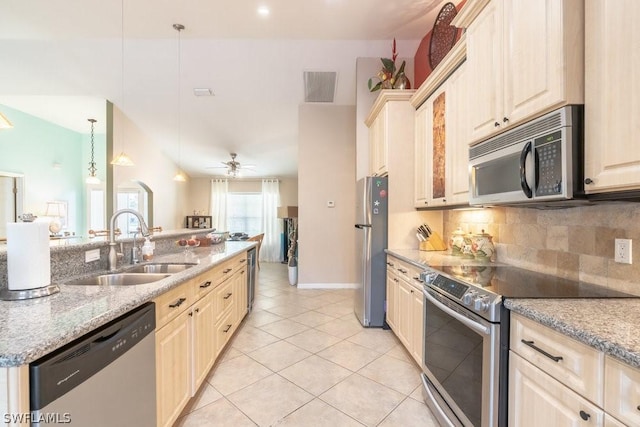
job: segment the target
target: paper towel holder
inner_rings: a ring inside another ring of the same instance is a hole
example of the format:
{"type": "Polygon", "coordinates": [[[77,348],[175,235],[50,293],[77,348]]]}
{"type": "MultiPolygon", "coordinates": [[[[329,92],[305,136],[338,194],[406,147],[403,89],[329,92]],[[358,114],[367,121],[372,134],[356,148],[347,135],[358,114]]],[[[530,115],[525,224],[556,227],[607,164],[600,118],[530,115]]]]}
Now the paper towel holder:
{"type": "Polygon", "coordinates": [[[0,290],[0,300],[9,301],[13,301],[31,299],[43,297],[52,295],[58,293],[60,290],[58,285],[53,284],[38,288],[22,290],[14,290],[4,289],[0,290]]]}

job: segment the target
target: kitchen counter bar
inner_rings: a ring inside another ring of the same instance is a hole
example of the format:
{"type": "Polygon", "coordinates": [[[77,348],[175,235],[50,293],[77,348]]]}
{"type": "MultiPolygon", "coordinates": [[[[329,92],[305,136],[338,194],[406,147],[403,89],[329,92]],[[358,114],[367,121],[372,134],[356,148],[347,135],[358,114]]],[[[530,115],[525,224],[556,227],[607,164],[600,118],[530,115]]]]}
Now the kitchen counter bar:
{"type": "MultiPolygon", "coordinates": [[[[154,257],[152,263],[197,263],[192,267],[154,283],[130,286],[70,286],[60,282],[60,293],[47,297],[22,301],[0,301],[0,367],[12,367],[27,364],[43,356],[106,323],[147,302],[224,261],[255,246],[256,242],[237,241],[194,249],[192,253],[178,252],[154,257]]],[[[106,270],[95,274],[107,274],[106,270]]],[[[68,277],[69,281],[79,277],[68,277]]]]}

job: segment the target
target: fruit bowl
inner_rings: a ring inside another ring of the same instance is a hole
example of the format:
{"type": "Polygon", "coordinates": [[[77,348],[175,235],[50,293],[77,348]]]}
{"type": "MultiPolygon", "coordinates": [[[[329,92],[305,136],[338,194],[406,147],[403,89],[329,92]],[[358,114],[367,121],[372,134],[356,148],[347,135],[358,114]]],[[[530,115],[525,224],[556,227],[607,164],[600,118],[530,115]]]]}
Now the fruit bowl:
{"type": "Polygon", "coordinates": [[[185,248],[185,253],[188,253],[195,248],[199,246],[200,246],[200,241],[194,238],[189,238],[191,239],[181,239],[177,241],[178,245],[185,248]]]}

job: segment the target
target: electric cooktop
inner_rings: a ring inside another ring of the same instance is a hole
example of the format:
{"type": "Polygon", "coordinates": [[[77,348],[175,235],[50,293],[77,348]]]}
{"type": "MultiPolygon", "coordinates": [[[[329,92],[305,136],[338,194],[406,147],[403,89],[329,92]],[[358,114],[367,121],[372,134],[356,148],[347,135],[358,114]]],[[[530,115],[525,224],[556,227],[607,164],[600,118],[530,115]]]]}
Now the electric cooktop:
{"type": "Polygon", "coordinates": [[[605,287],[536,272],[516,267],[502,265],[498,266],[489,265],[485,266],[434,266],[434,268],[446,274],[451,278],[506,298],[637,298],[637,296],[610,289],[605,287]]]}

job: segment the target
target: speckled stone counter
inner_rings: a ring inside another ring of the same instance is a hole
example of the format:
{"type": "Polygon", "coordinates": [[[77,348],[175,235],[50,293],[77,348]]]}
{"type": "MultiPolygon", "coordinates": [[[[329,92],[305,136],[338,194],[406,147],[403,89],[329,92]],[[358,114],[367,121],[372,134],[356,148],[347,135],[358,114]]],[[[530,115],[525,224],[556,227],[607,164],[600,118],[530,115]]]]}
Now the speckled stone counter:
{"type": "Polygon", "coordinates": [[[505,306],[514,312],[518,313],[615,357],[632,366],[640,368],[640,335],[637,330],[640,323],[640,298],[630,298],[628,299],[514,299],[505,301],[505,306]]]}
{"type": "MultiPolygon", "coordinates": [[[[185,281],[200,274],[214,266],[256,245],[255,242],[238,241],[197,248],[188,254],[176,248],[176,252],[154,257],[153,262],[168,263],[196,263],[193,267],[154,283],[131,286],[71,286],[60,283],[60,293],[47,297],[23,301],[0,301],[0,366],[7,367],[27,364],[37,359],[154,298],[185,281]]],[[[79,278],[75,276],[68,279],[79,278]]]]}

